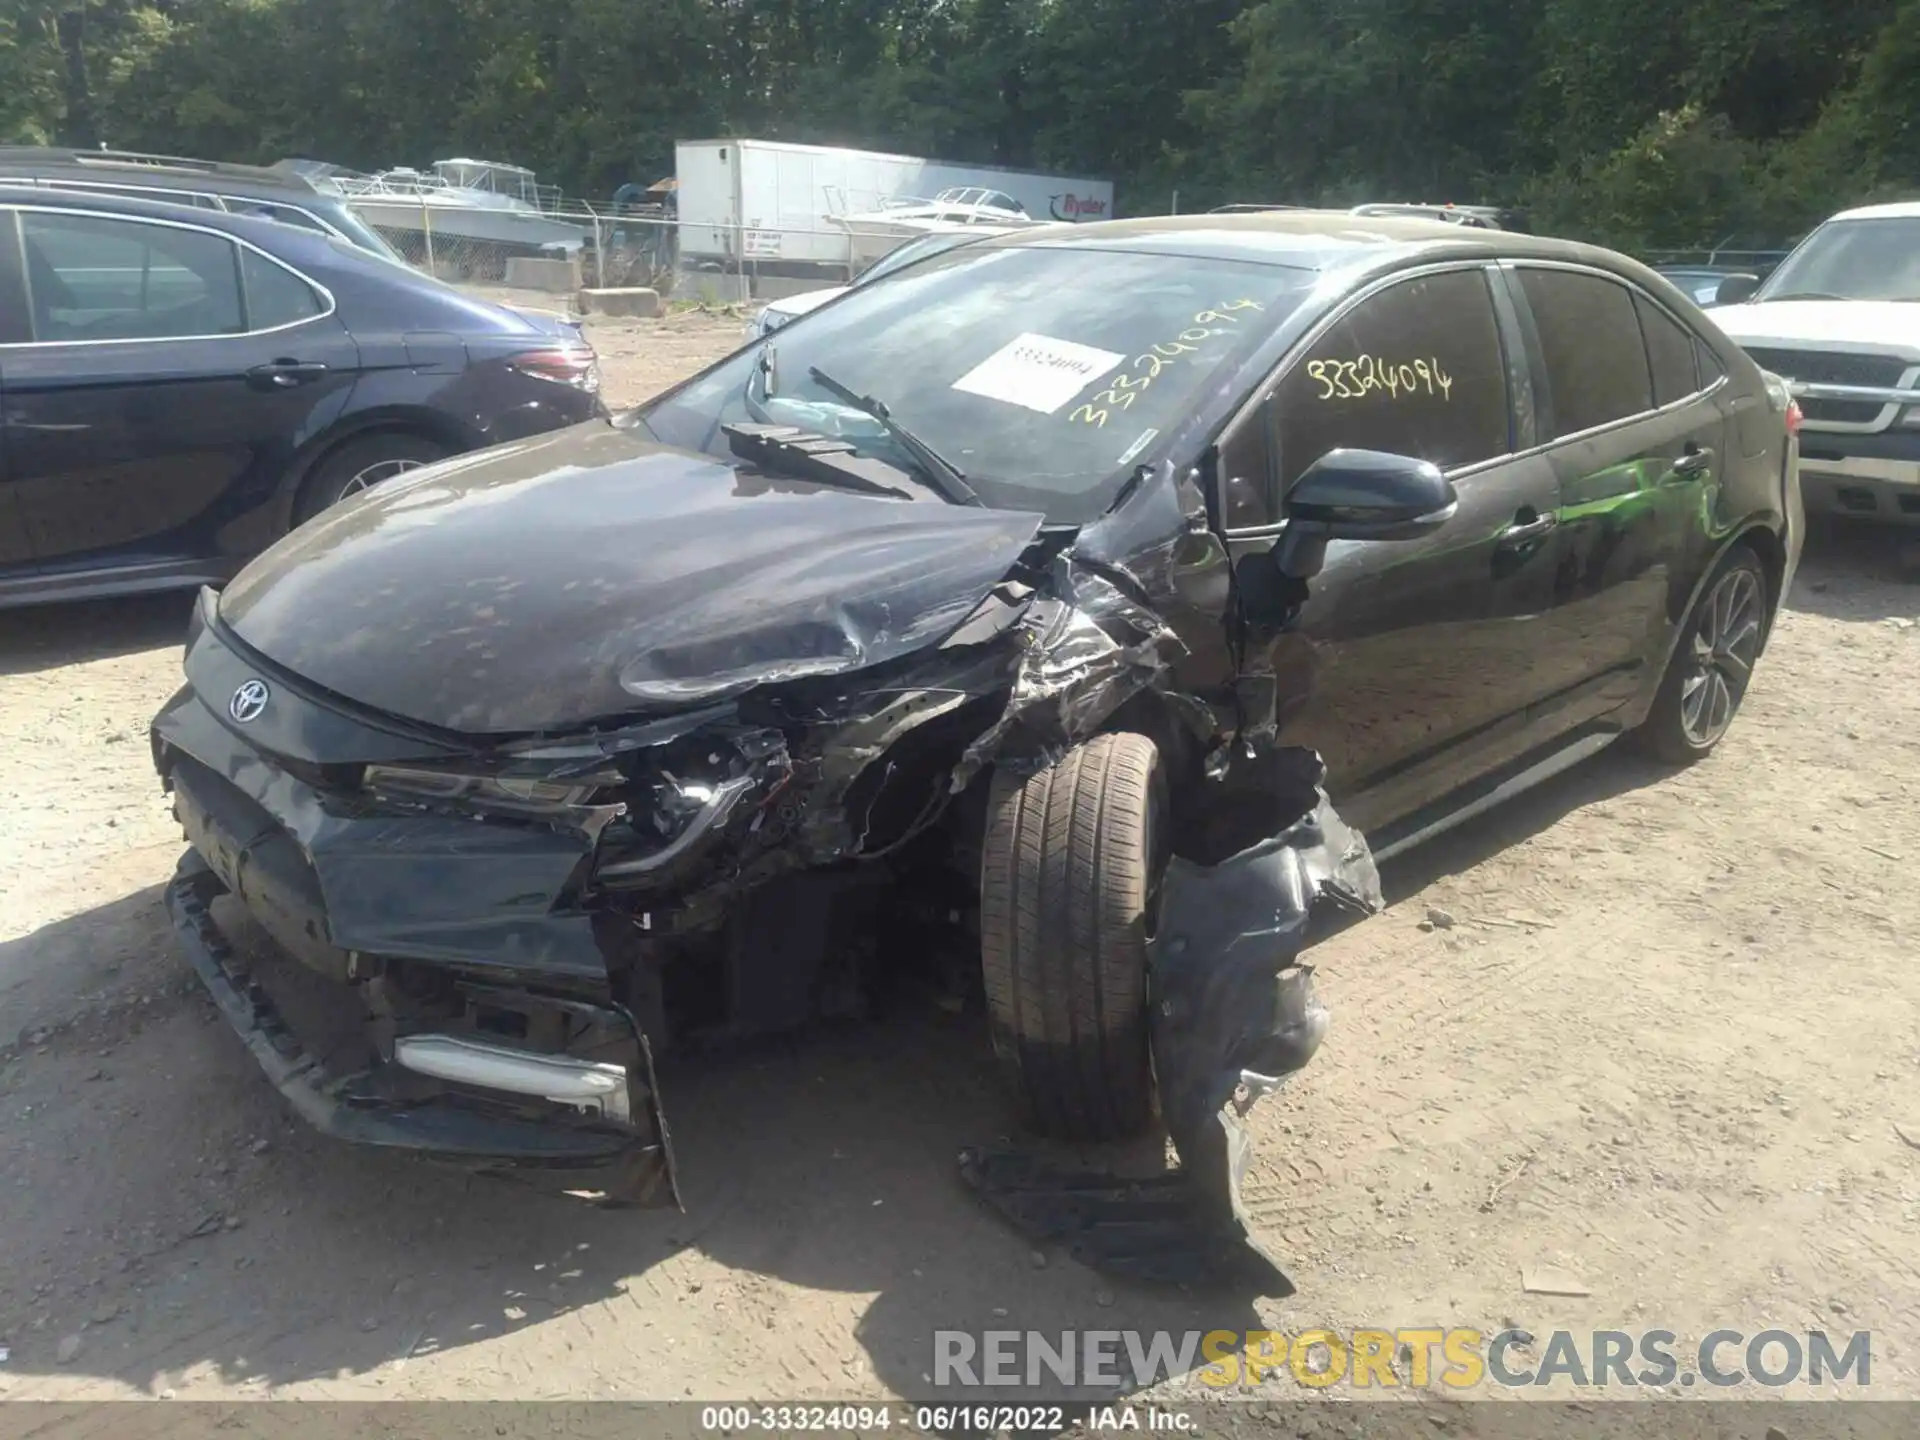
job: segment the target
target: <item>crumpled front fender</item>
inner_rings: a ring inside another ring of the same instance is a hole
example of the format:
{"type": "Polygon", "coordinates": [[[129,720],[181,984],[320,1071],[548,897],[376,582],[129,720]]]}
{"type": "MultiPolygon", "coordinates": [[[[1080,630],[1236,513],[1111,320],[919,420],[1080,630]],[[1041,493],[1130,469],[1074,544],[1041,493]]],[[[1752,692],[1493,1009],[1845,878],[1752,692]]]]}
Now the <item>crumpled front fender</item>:
{"type": "Polygon", "coordinates": [[[1253,1103],[1311,1060],[1327,1029],[1328,1013],[1314,995],[1311,968],[1298,963],[1315,911],[1328,906],[1363,915],[1383,906],[1375,864],[1362,836],[1344,823],[1319,785],[1323,768],[1311,753],[1263,747],[1239,768],[1243,783],[1231,795],[1238,821],[1168,864],[1150,956],[1151,1040],[1162,1115],[1181,1161],[1178,1171],[1145,1179],[1059,1171],[1029,1152],[970,1149],[960,1156],[963,1178],[1031,1238],[1064,1242],[1083,1264],[1137,1278],[1180,1284],[1231,1277],[1266,1295],[1291,1293],[1283,1270],[1256,1238],[1240,1194],[1253,1146],[1243,1119],[1253,1103]],[[1299,816],[1270,835],[1259,835],[1261,813],[1299,816]],[[1290,791],[1312,808],[1276,809],[1290,791]],[[1235,833],[1252,841],[1233,849],[1235,833]]]}
{"type": "Polygon", "coordinates": [[[1163,881],[1159,926],[1150,947],[1152,1045],[1163,1116],[1187,1174],[1208,1209],[1248,1230],[1239,1190],[1252,1150],[1242,1119],[1253,1103],[1311,1060],[1328,1028],[1329,1014],[1313,992],[1311,967],[1297,963],[1316,907],[1322,903],[1356,914],[1375,913],[1383,904],[1376,867],[1364,839],[1341,819],[1322,790],[1313,809],[1280,832],[1212,865],[1174,858],[1163,881]]]}

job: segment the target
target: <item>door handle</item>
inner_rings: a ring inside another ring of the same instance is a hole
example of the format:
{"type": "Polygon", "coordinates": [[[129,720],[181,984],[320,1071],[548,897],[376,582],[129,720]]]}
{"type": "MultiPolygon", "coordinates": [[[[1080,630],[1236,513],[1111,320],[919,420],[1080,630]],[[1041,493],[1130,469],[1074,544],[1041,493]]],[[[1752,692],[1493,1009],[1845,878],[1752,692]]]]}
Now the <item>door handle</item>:
{"type": "Polygon", "coordinates": [[[1710,448],[1689,444],[1683,452],[1672,464],[1671,473],[1684,477],[1693,477],[1706,473],[1712,466],[1715,452],[1710,448]]]}
{"type": "Polygon", "coordinates": [[[1515,521],[1502,531],[1497,542],[1504,548],[1519,547],[1544,536],[1558,526],[1558,517],[1555,513],[1539,514],[1528,507],[1518,512],[1515,521]]]}
{"type": "Polygon", "coordinates": [[[317,380],[329,373],[329,367],[321,362],[306,362],[291,360],[276,360],[247,370],[248,381],[258,388],[290,388],[317,380]]]}

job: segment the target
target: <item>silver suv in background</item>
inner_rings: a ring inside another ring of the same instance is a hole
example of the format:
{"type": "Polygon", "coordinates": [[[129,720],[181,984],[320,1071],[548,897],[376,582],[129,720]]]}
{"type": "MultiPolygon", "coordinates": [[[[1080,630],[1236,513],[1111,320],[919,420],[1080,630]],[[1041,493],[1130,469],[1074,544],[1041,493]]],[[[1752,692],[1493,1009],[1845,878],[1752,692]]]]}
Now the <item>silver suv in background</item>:
{"type": "Polygon", "coordinates": [[[334,237],[354,247],[405,265],[405,259],[339,196],[318,191],[305,177],[283,165],[270,168],[119,151],[91,151],[63,148],[0,146],[0,185],[41,187],[62,192],[159,201],[213,211],[256,216],[334,237]]]}

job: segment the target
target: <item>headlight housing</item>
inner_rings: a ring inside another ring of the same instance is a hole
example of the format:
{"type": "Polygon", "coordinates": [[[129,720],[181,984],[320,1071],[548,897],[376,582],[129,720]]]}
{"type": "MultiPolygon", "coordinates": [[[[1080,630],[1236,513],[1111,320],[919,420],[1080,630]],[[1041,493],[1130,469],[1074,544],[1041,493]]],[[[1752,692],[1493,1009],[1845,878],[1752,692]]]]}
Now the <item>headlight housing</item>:
{"type": "Polygon", "coordinates": [[[554,779],[513,776],[488,776],[405,766],[369,765],[362,772],[362,787],[376,796],[406,802],[439,804],[484,813],[495,813],[530,818],[562,816],[588,808],[596,793],[606,785],[622,783],[623,778],[617,771],[554,779]]]}

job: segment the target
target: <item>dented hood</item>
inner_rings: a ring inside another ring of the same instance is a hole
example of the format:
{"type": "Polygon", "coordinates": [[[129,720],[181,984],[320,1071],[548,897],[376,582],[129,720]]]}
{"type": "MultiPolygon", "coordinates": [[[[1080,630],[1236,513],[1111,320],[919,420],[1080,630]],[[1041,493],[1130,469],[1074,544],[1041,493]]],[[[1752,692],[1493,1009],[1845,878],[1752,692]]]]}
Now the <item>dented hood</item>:
{"type": "Polygon", "coordinates": [[[890,660],[943,639],[1003,577],[1043,523],[1040,515],[877,497],[780,477],[660,445],[601,421],[437,464],[339,506],[288,536],[249,565],[224,592],[219,615],[237,638],[279,666],[339,696],[414,721],[482,735],[564,729],[616,714],[688,708],[778,680],[850,671],[890,660]]]}

